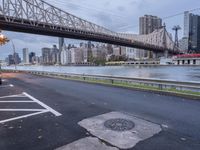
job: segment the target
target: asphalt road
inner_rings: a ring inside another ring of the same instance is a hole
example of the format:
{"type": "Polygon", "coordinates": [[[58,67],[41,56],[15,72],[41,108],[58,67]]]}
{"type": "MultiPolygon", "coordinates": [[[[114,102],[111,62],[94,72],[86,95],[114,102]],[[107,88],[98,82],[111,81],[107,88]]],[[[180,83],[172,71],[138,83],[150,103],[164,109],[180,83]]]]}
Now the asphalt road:
{"type": "MultiPolygon", "coordinates": [[[[11,95],[16,95],[8,98],[10,101],[15,100],[24,102],[25,101],[30,101],[29,103],[5,104],[0,102],[0,109],[38,109],[42,111],[49,110],[48,108],[44,108],[40,103],[31,102],[31,98],[20,94],[24,92],[29,94],[54,110],[62,114],[62,116],[56,116],[50,111],[29,117],[6,122],[4,123],[0,123],[0,150],[51,150],[78,140],[85,137],[89,136],[86,130],[80,127],[77,123],[83,119],[95,116],[114,111],[126,112],[134,115],[162,126],[162,131],[158,134],[137,144],[132,150],[200,150],[200,101],[189,100],[178,97],[161,95],[148,92],[138,91],[122,88],[107,86],[84,83],[80,82],[57,79],[36,76],[25,74],[13,74],[5,80],[0,88],[0,97],[11,95]],[[13,88],[10,84],[14,85],[13,88]]],[[[20,116],[27,115],[27,112],[0,111],[0,122],[4,120],[20,116]]]]}

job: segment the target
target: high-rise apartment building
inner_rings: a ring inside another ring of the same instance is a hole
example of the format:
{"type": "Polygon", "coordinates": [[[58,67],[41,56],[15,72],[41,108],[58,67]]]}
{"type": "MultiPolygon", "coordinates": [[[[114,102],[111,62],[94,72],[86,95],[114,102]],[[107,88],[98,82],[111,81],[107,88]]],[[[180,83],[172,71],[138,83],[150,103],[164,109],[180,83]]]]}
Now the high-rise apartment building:
{"type": "Polygon", "coordinates": [[[15,62],[13,57],[14,56],[10,54],[9,56],[8,54],[8,65],[12,65],[16,63],[15,62]]]}
{"type": "Polygon", "coordinates": [[[59,48],[58,46],[59,52],[57,56],[57,64],[61,64],[61,52],[63,49],[65,45],[64,38],[63,37],[59,37],[59,48]]]}
{"type": "Polygon", "coordinates": [[[18,53],[14,52],[16,53],[13,54],[14,64],[18,64],[21,63],[21,58],[20,58],[18,53]]]}
{"type": "Polygon", "coordinates": [[[70,49],[71,59],[71,63],[74,64],[79,64],[84,63],[83,49],[81,48],[72,48],[70,49]]]}
{"type": "MultiPolygon", "coordinates": [[[[62,50],[60,51],[55,44],[54,46],[53,44],[53,49],[52,47],[51,52],[50,56],[51,54],[50,60],[51,64],[60,64],[61,63],[60,60],[60,55],[62,50]]],[[[63,49],[63,48],[62,47],[62,49],[63,49]]]]}
{"type": "Polygon", "coordinates": [[[61,37],[59,39],[59,51],[63,51],[62,50],[64,46],[64,39],[65,38],[61,37]]]}
{"type": "Polygon", "coordinates": [[[29,52],[28,48],[25,48],[21,51],[23,51],[23,63],[28,64],[29,64],[29,52]]]}
{"type": "Polygon", "coordinates": [[[29,61],[32,65],[33,64],[36,62],[36,53],[32,52],[30,52],[29,55],[29,61]]]}
{"type": "Polygon", "coordinates": [[[192,51],[195,52],[200,53],[200,16],[198,15],[193,14],[188,12],[187,10],[184,14],[184,37],[188,38],[188,51],[192,51]]]}
{"type": "Polygon", "coordinates": [[[71,54],[69,49],[65,46],[64,46],[62,51],[61,52],[61,65],[67,65],[71,63],[71,54]]]}
{"type": "Polygon", "coordinates": [[[43,64],[50,64],[51,62],[51,58],[50,60],[51,56],[51,49],[49,48],[42,48],[42,60],[43,64]]]}
{"type": "MultiPolygon", "coordinates": [[[[162,26],[162,19],[156,16],[149,15],[145,15],[145,16],[139,18],[139,33],[140,35],[149,34],[156,30],[157,29],[161,28],[162,26]]],[[[153,56],[152,52],[149,51],[149,52],[145,50],[138,50],[137,53],[137,57],[141,59],[146,58],[152,58],[153,56]]]]}
{"type": "Polygon", "coordinates": [[[157,29],[159,29],[162,25],[162,19],[156,16],[148,15],[144,15],[146,16],[140,17],[139,22],[139,28],[140,34],[149,34],[156,30],[157,29]]]}
{"type": "Polygon", "coordinates": [[[187,12],[184,12],[184,37],[189,38],[190,27],[190,23],[191,13],[190,15],[189,11],[185,11],[187,12]]]}

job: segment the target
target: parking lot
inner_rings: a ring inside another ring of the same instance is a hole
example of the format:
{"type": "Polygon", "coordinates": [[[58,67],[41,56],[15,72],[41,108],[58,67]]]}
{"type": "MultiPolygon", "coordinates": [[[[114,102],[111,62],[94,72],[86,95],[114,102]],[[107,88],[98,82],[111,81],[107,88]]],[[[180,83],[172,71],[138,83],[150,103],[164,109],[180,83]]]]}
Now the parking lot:
{"type": "MultiPolygon", "coordinates": [[[[4,123],[12,121],[29,117],[50,112],[56,116],[60,116],[63,114],[61,114],[45,104],[27,93],[26,92],[20,93],[13,95],[8,95],[5,91],[5,96],[1,96],[0,99],[0,123],[4,123]]],[[[10,89],[14,87],[14,85],[12,84],[8,84],[4,79],[3,81],[3,85],[0,87],[1,89],[9,91],[10,89]]]]}

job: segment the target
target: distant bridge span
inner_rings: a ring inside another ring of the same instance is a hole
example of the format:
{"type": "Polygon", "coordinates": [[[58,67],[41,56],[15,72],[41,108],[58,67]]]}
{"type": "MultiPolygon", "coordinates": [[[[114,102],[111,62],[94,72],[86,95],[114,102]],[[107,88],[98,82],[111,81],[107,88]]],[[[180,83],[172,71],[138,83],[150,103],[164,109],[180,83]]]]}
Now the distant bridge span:
{"type": "Polygon", "coordinates": [[[123,46],[136,48],[148,50],[156,52],[162,52],[167,51],[174,54],[178,53],[178,48],[174,49],[174,43],[172,39],[169,35],[164,27],[153,32],[153,33],[146,35],[138,35],[118,33],[109,30],[105,28],[72,15],[41,0],[0,0],[0,29],[11,31],[21,32],[28,33],[51,36],[70,38],[76,39],[87,40],[112,44],[123,46]]]}

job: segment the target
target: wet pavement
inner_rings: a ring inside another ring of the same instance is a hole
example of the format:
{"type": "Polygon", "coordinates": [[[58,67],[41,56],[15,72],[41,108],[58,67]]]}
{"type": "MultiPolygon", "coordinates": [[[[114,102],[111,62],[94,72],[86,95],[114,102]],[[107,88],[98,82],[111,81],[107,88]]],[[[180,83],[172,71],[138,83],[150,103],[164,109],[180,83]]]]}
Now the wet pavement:
{"type": "Polygon", "coordinates": [[[121,112],[130,114],[137,118],[159,125],[162,128],[160,132],[147,139],[142,140],[135,145],[131,150],[175,150],[179,149],[184,150],[200,150],[200,102],[173,96],[167,96],[151,93],[115,87],[92,84],[37,76],[26,74],[10,74],[4,78],[3,84],[0,88],[0,150],[51,150],[68,145],[72,146],[88,145],[88,143],[97,145],[100,149],[104,148],[113,149],[119,149],[116,145],[108,142],[95,136],[82,127],[78,123],[82,120],[113,112],[121,112]]]}

